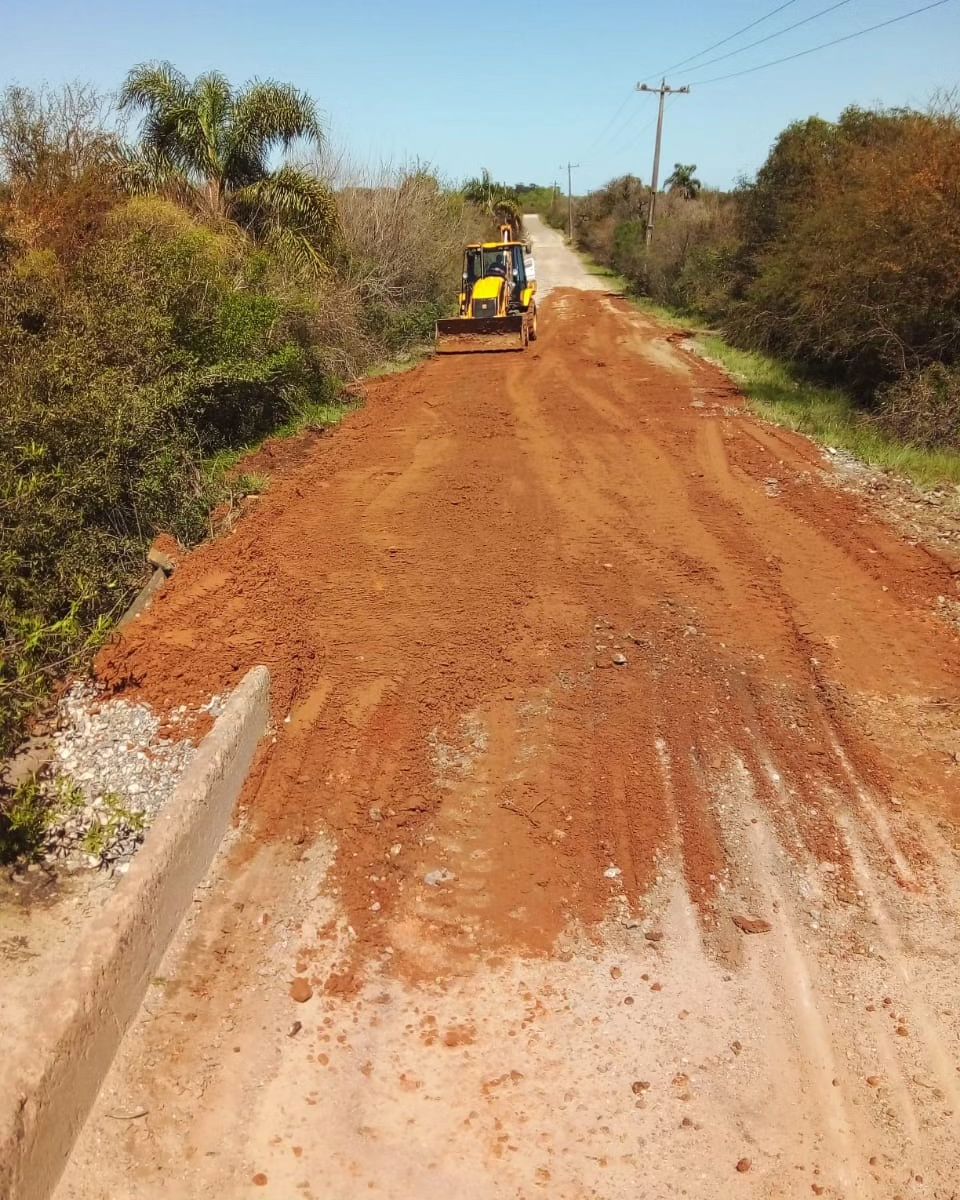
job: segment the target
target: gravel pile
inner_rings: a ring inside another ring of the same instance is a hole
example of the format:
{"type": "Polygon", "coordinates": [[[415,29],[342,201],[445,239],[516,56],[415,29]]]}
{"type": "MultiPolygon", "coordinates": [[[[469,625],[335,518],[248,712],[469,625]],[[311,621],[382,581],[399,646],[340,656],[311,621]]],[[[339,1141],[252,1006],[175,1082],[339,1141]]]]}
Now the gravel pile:
{"type": "MultiPolygon", "coordinates": [[[[43,786],[50,799],[51,816],[43,857],[45,865],[61,870],[98,869],[123,875],[154,818],[167,800],[196,750],[193,741],[163,736],[195,715],[183,705],[162,721],[149,707],[120,699],[104,700],[92,684],[76,683],[59,704],[58,729],[53,735],[53,757],[43,786]]],[[[215,697],[201,709],[216,718],[223,706],[219,697],[215,697]]]]}

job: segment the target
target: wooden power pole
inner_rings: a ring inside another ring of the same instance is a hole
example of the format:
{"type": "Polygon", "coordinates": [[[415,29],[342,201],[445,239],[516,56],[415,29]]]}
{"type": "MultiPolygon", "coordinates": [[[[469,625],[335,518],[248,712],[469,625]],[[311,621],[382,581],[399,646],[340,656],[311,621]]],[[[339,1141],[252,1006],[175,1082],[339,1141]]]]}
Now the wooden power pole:
{"type": "MultiPolygon", "coordinates": [[[[573,240],[573,216],[572,193],[572,170],[579,168],[580,163],[572,163],[568,161],[566,168],[568,175],[568,236],[571,241],[573,240]]],[[[564,169],[562,163],[560,169],[564,169]]]]}
{"type": "Polygon", "coordinates": [[[650,204],[646,229],[646,244],[648,248],[652,242],[654,229],[656,202],[659,184],[659,172],[665,99],[667,94],[687,94],[691,91],[689,85],[678,88],[670,88],[663,79],[659,88],[651,87],[644,83],[639,83],[635,86],[638,91],[659,94],[659,106],[652,179],[650,204]]]}

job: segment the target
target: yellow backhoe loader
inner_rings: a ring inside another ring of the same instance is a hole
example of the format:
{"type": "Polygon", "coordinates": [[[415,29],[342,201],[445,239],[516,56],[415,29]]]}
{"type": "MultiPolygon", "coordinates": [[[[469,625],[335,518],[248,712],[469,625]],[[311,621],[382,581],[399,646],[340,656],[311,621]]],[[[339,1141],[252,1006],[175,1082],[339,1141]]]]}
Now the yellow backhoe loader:
{"type": "Polygon", "coordinates": [[[465,248],[458,316],[436,322],[436,350],[441,353],[458,353],[479,351],[522,350],[537,337],[536,283],[527,270],[527,244],[514,238],[510,226],[501,227],[501,241],[471,244],[465,248]]]}

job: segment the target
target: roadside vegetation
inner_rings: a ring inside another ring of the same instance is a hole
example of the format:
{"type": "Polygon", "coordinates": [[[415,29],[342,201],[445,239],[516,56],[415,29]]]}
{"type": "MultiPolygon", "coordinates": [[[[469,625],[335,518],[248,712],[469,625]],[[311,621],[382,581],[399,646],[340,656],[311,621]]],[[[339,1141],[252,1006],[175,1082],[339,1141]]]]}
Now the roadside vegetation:
{"type": "Polygon", "coordinates": [[[344,382],[423,340],[456,295],[462,244],[490,230],[490,215],[422,165],[348,177],[324,168],[324,131],[312,99],[283,84],[259,82],[236,88],[214,71],[191,81],[168,64],[148,64],[131,70],[115,101],[85,86],[36,91],[10,86],[0,96],[0,758],[14,748],[53,681],[94,652],[143,579],[145,547],[162,530],[191,545],[209,533],[212,509],[236,489],[263,490],[268,480],[235,475],[239,457],[266,435],[337,422],[344,382]]]}
{"type": "Polygon", "coordinates": [[[693,164],[676,164],[658,203],[656,237],[650,250],[645,244],[648,189],[634,175],[617,179],[577,203],[577,243],[594,261],[623,278],[628,289],[716,332],[706,343],[708,352],[734,370],[765,415],[846,448],[872,463],[904,472],[920,482],[960,481],[960,118],[954,104],[945,101],[928,111],[848,109],[836,123],[813,118],[793,124],[780,135],[756,178],[725,194],[702,187],[693,164]]]}

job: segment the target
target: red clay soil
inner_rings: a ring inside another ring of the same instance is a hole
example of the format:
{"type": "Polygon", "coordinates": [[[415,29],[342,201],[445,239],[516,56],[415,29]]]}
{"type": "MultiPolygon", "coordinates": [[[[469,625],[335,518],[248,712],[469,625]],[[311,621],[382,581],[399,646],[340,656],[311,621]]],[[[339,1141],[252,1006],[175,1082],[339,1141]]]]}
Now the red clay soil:
{"type": "MultiPolygon", "coordinates": [[[[361,951],[376,947],[408,880],[444,866],[460,880],[456,898],[437,887],[438,933],[454,948],[461,937],[466,894],[484,946],[547,949],[571,915],[596,921],[621,885],[634,906],[657,875],[660,852],[677,848],[706,932],[714,927],[728,867],[708,780],[740,760],[785,840],[840,865],[831,886],[848,885],[838,816],[860,810],[868,793],[881,808],[909,804],[954,817],[957,793],[949,714],[957,710],[960,654],[956,632],[937,616],[937,598],[958,596],[952,565],[903,540],[852,495],[824,484],[821,455],[809,442],[753,420],[727,376],[684,351],[617,299],[565,291],[551,299],[541,339],[524,354],[442,358],[369,386],[365,406],[336,432],[287,451],[269,490],[229,534],[189,555],[151,609],[99,656],[98,675],[116,690],[134,690],[162,710],[226,692],[256,663],[270,667],[277,735],[245,797],[253,842],[308,839],[332,829],[338,850],[335,871],[361,951]],[[835,794],[835,812],[813,801],[835,794]]],[[[925,870],[922,850],[907,846],[889,867],[906,887],[925,870]]]]}

